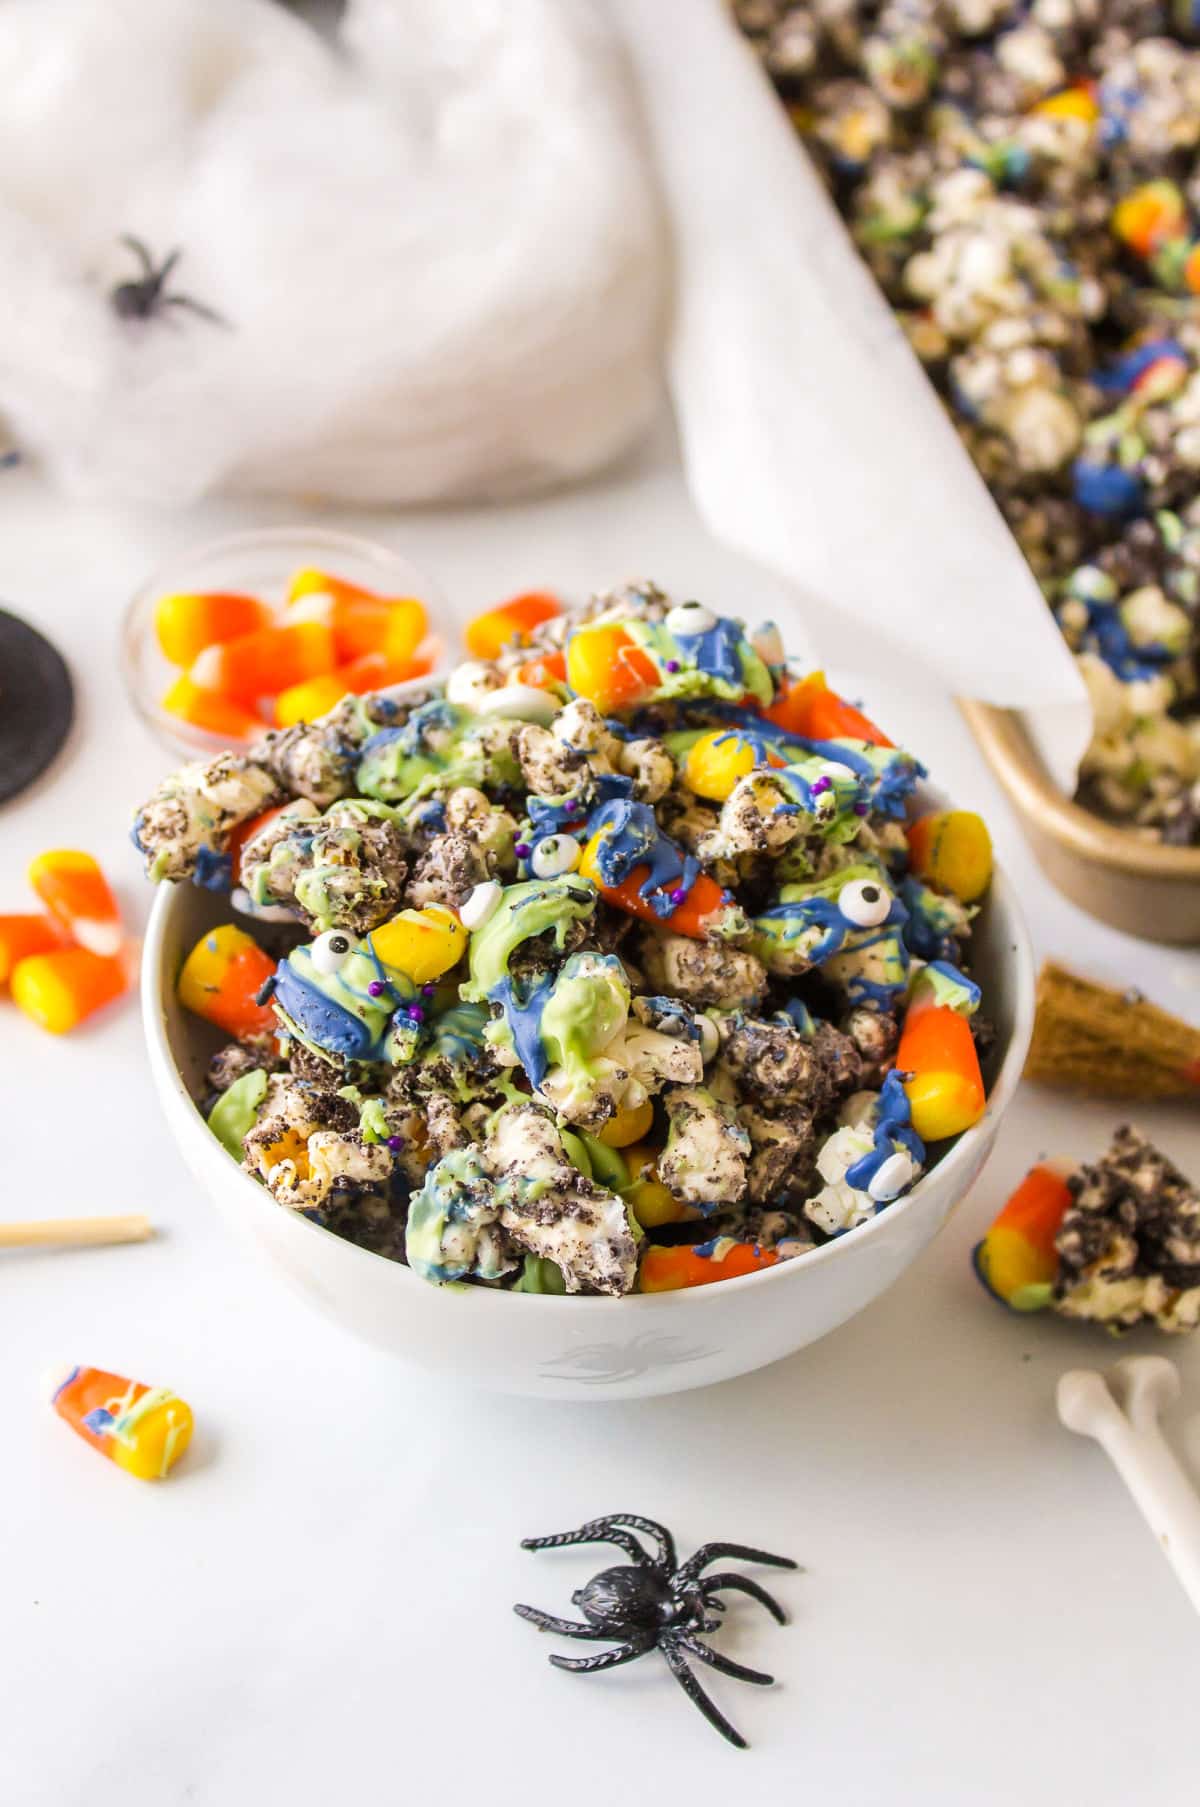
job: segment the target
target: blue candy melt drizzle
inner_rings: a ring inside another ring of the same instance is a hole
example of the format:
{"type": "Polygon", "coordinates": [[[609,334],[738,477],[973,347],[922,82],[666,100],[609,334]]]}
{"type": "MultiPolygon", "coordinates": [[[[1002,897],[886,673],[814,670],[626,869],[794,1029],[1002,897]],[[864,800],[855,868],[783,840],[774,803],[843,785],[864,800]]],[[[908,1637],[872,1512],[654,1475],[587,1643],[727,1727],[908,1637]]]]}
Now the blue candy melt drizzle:
{"type": "Polygon", "coordinates": [[[554,984],[553,975],[544,974],[526,984],[507,975],[489,991],[490,998],[500,1006],[513,1039],[513,1044],[523,1067],[534,1086],[540,1088],[549,1067],[549,1059],[541,1037],[542,1016],[554,984]]]}
{"type": "Polygon", "coordinates": [[[862,1157],[846,1170],[845,1181],[853,1190],[866,1191],[885,1162],[899,1147],[907,1151],[918,1166],[923,1165],[925,1157],[924,1145],[911,1126],[911,1108],[900,1076],[894,1069],[886,1078],[878,1098],[873,1136],[874,1146],[872,1152],[862,1157]]]}
{"type": "Polygon", "coordinates": [[[1072,485],[1076,501],[1090,512],[1108,517],[1122,517],[1140,512],[1145,499],[1142,481],[1137,474],[1118,465],[1097,464],[1081,457],[1072,465],[1072,485]]]}
{"type": "Polygon", "coordinates": [[[700,671],[730,683],[739,683],[742,676],[741,648],[743,636],[740,624],[729,618],[718,618],[714,627],[699,635],[675,635],[676,642],[683,656],[700,671]]]}
{"type": "Polygon", "coordinates": [[[232,859],[228,853],[219,853],[208,847],[202,845],[197,852],[192,882],[197,886],[215,891],[223,891],[232,888],[232,859]]]}
{"type": "Polygon", "coordinates": [[[1145,343],[1131,350],[1106,370],[1091,375],[1090,380],[1097,388],[1110,393],[1129,393],[1143,373],[1161,359],[1174,358],[1186,364],[1189,360],[1185,348],[1174,338],[1160,338],[1145,343]]]}
{"type": "Polygon", "coordinates": [[[644,866],[648,869],[638,893],[649,902],[658,917],[667,918],[675,907],[669,894],[674,888],[690,889],[699,871],[698,862],[668,837],[659,826],[653,808],[622,796],[604,803],[588,817],[588,835],[606,830],[596,852],[596,865],[603,886],[616,887],[637,868],[644,866]]]}

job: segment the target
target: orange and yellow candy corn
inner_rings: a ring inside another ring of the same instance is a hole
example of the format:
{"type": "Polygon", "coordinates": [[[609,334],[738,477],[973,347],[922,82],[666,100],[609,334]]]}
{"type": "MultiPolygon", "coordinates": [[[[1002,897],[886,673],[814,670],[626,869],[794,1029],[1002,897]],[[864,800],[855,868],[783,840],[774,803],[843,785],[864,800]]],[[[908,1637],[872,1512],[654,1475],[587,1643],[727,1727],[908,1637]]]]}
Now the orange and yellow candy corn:
{"type": "Polygon", "coordinates": [[[581,876],[591,879],[608,903],[639,919],[659,926],[672,933],[685,935],[694,939],[706,939],[713,917],[729,908],[727,895],[716,881],[704,873],[698,874],[682,901],[664,918],[656,913],[649,897],[641,895],[640,887],[647,881],[649,866],[641,865],[635,868],[617,885],[604,884],[599,872],[598,855],[606,830],[602,828],[589,840],[582,853],[578,870],[581,876]]]}
{"type": "Polygon", "coordinates": [[[523,593],[496,607],[475,616],[465,627],[464,639],[467,650],[474,659],[494,660],[504,647],[514,641],[522,641],[540,624],[563,613],[563,604],[557,596],[547,592],[532,591],[523,593]]]}
{"type": "Polygon", "coordinates": [[[170,662],[179,666],[188,666],[207,647],[249,634],[270,625],[272,615],[267,605],[251,595],[233,593],[180,593],[161,596],[155,607],[155,631],[161,651],[170,662]]]}
{"type": "Polygon", "coordinates": [[[382,652],[368,652],[327,674],[306,680],[280,693],[275,702],[275,721],[278,726],[289,726],[301,721],[310,722],[332,710],[347,694],[359,695],[426,674],[432,667],[432,656],[393,658],[382,652]]]}
{"type": "Polygon", "coordinates": [[[939,890],[951,893],[964,903],[974,902],[982,896],[990,884],[993,868],[993,851],[989,832],[983,818],[971,811],[951,810],[931,813],[919,818],[910,825],[907,831],[911,868],[915,874],[939,890]]]}
{"type": "Polygon", "coordinates": [[[64,934],[52,917],[43,913],[14,913],[0,916],[0,985],[7,984],[16,965],[25,958],[60,948],[64,942],[64,934]]]}
{"type": "Polygon", "coordinates": [[[102,956],[82,947],[68,946],[22,958],[15,966],[10,979],[12,1000],[32,1022],[54,1034],[64,1034],[124,993],[128,985],[128,971],[121,956],[102,956]]]}
{"type": "Polygon", "coordinates": [[[760,1271],[775,1264],[779,1258],[775,1252],[761,1249],[756,1244],[720,1239],[710,1256],[700,1255],[690,1246],[667,1247],[651,1246],[644,1254],[639,1271],[639,1289],[643,1292],[658,1292],[706,1285],[760,1271]]]}
{"type": "Polygon", "coordinates": [[[289,606],[285,619],[288,623],[305,620],[326,624],[332,633],[335,658],[341,665],[374,652],[397,660],[411,657],[429,629],[426,607],[416,598],[382,599],[365,594],[313,593],[306,593],[289,606]]]}
{"type": "Polygon", "coordinates": [[[978,1121],[986,1109],[986,1096],[975,1045],[968,1020],[949,1006],[923,1001],[919,994],[908,1009],[896,1057],[896,1069],[908,1076],[903,1087],[909,1099],[913,1129],[924,1142],[935,1142],[956,1136],[978,1121]]]}
{"type": "Polygon", "coordinates": [[[567,682],[572,690],[593,703],[603,715],[633,708],[653,695],[660,683],[660,673],[653,659],[619,623],[601,623],[594,626],[585,626],[572,633],[567,643],[566,662],[567,682]]]}
{"type": "Polygon", "coordinates": [[[53,1385],[52,1400],[55,1411],[79,1436],[130,1474],[145,1480],[163,1479],[189,1446],[193,1429],[193,1414],[188,1404],[166,1388],[152,1388],[108,1372],[88,1367],[75,1367],[53,1385]]]}
{"type": "Polygon", "coordinates": [[[163,695],[160,705],[165,712],[187,723],[218,735],[230,742],[252,740],[263,733],[264,722],[248,708],[219,692],[199,686],[186,674],[181,674],[163,695]]]}
{"type": "Polygon", "coordinates": [[[272,1033],[278,1025],[268,1003],[259,1004],[256,999],[264,984],[274,976],[276,963],[262,950],[248,933],[229,923],[211,930],[197,942],[185,960],[177,985],[178,997],[185,1007],[238,1038],[272,1033]]]}
{"type": "Polygon", "coordinates": [[[1072,1168],[1068,1162],[1044,1162],[1032,1168],[1008,1200],[972,1254],[976,1272],[989,1292],[1016,1311],[1037,1310],[1047,1303],[1058,1271],[1056,1237],[1073,1198],[1066,1179],[1072,1168]]]}
{"type": "Polygon", "coordinates": [[[271,626],[206,649],[194,660],[188,675],[198,688],[218,692],[250,708],[260,699],[332,669],[336,663],[332,629],[323,621],[302,620],[279,626],[271,626]]]}
{"type": "Polygon", "coordinates": [[[1166,242],[1186,235],[1188,226],[1188,209],[1183,193],[1176,183],[1166,179],[1147,182],[1134,189],[1117,203],[1112,216],[1111,225],[1115,236],[1142,258],[1149,258],[1166,242]]]}
{"type": "Polygon", "coordinates": [[[35,857],[28,869],[29,881],[38,897],[71,940],[95,954],[107,957],[115,956],[122,946],[123,930],[115,898],[98,864],[90,854],[77,850],[55,850],[35,857]]]}

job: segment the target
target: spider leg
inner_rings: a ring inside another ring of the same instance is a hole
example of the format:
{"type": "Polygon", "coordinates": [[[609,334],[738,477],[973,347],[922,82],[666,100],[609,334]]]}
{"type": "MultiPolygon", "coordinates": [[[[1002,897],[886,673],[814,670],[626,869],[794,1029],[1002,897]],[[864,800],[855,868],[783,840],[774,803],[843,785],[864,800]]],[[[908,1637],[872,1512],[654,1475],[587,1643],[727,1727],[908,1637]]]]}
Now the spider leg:
{"type": "Polygon", "coordinates": [[[737,1748],[747,1749],[747,1742],[718,1709],[695,1678],[682,1653],[673,1640],[660,1640],[659,1647],[671,1671],[689,1698],[716,1730],[737,1748]]]}
{"type": "Polygon", "coordinates": [[[552,1665],[563,1670],[585,1673],[597,1672],[629,1662],[648,1654],[654,1647],[653,1639],[626,1643],[609,1650],[577,1659],[554,1654],[548,1659],[552,1665]]]}
{"type": "Polygon", "coordinates": [[[733,1558],[795,1570],[799,1565],[792,1559],[775,1555],[756,1548],[728,1542],[714,1542],[703,1545],[679,1567],[678,1574],[681,1579],[688,1580],[694,1579],[705,1566],[720,1558],[733,1558]]]}
{"type": "Polygon", "coordinates": [[[145,278],[153,278],[155,274],[153,260],[147,247],[142,239],[130,234],[120,234],[118,242],[128,248],[138,260],[142,267],[145,278]]]}
{"type": "Polygon", "coordinates": [[[672,1571],[676,1568],[677,1560],[675,1543],[671,1532],[660,1523],[639,1515],[628,1513],[615,1513],[606,1515],[604,1522],[612,1526],[623,1526],[635,1531],[639,1531],[657,1540],[661,1547],[661,1555],[656,1559],[660,1566],[672,1571]]]}
{"type": "Polygon", "coordinates": [[[570,1637],[595,1641],[604,1641],[611,1637],[609,1633],[584,1623],[571,1621],[544,1612],[539,1608],[517,1603],[513,1609],[515,1613],[541,1630],[556,1633],[570,1637]]]}
{"type": "Polygon", "coordinates": [[[701,1595],[707,1602],[718,1589],[741,1591],[765,1606],[780,1625],[787,1624],[786,1612],[768,1592],[752,1579],[735,1574],[722,1572],[707,1578],[701,1584],[701,1595]]]}
{"type": "Polygon", "coordinates": [[[679,1632],[674,1635],[678,1642],[693,1656],[724,1674],[751,1683],[762,1685],[772,1685],[775,1678],[764,1672],[760,1672],[738,1663],[709,1648],[696,1637],[688,1633],[679,1632]]]}
{"type": "Polygon", "coordinates": [[[186,295],[160,293],[159,300],[161,307],[169,306],[186,309],[198,317],[206,320],[212,324],[227,328],[229,324],[228,320],[216,310],[186,295]]]}
{"type": "Polygon", "coordinates": [[[610,1543],[623,1550],[635,1564],[651,1566],[651,1558],[637,1539],[628,1532],[614,1528],[610,1518],[601,1518],[587,1523],[574,1531],[521,1540],[521,1547],[533,1551],[592,1543],[610,1543]]]}

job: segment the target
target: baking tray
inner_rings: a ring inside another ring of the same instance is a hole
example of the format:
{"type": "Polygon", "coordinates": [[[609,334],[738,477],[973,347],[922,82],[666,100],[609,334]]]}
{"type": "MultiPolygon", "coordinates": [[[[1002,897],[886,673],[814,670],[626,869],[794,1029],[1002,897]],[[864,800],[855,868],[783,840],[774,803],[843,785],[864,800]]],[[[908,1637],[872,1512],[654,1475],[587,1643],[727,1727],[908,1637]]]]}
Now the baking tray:
{"type": "Polygon", "coordinates": [[[979,747],[1016,810],[1040,865],[1057,887],[1088,913],[1113,926],[1138,937],[1178,945],[1200,944],[1200,848],[1173,847],[1107,821],[1065,797],[1052,780],[1018,713],[968,699],[957,699],[959,707],[979,747]]]}

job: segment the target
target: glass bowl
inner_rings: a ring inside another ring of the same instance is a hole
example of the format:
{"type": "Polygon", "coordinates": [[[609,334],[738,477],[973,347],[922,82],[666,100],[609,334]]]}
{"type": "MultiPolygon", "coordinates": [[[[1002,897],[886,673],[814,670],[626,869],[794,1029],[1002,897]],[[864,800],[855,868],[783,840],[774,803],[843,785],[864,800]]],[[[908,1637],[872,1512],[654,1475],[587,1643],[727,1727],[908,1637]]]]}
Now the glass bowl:
{"type": "MultiPolygon", "coordinates": [[[[418,597],[425,605],[431,623],[446,619],[445,599],[433,579],[402,556],[381,545],[334,530],[317,527],[289,526],[237,533],[178,554],[155,570],[136,592],[124,616],[121,634],[121,665],[126,687],[136,710],[162,744],[191,758],[209,757],[230,747],[231,737],[184,721],[162,709],[160,700],[181,672],[162,655],[153,624],[156,603],[163,594],[199,591],[247,592],[281,608],[290,576],[299,568],[312,567],[383,597],[418,597]]],[[[432,634],[423,645],[433,654],[432,672],[444,669],[445,644],[432,634]]],[[[264,717],[263,730],[273,724],[264,717]]]]}

